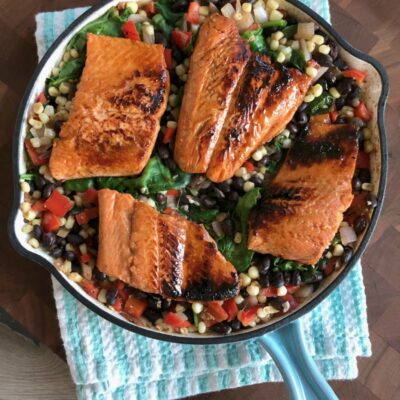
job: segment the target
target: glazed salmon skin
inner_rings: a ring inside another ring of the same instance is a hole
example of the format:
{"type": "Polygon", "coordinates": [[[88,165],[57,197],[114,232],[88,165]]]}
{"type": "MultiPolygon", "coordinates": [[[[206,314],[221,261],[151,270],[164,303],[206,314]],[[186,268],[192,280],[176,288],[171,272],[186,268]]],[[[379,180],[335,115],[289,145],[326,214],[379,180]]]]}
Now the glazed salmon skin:
{"type": "Polygon", "coordinates": [[[163,46],[133,41],[129,39],[101,36],[87,33],[87,55],[86,62],[77,91],[72,101],[70,117],[63,125],[58,139],[54,142],[49,165],[51,173],[58,180],[100,176],[123,176],[139,174],[148,162],[160,128],[160,119],[166,108],[169,90],[169,74],[164,57],[163,46]]]}
{"type": "Polygon", "coordinates": [[[239,287],[238,275],[234,267],[219,252],[215,243],[203,226],[188,220],[175,212],[161,214],[147,204],[135,199],[130,195],[107,189],[103,189],[98,192],[99,206],[99,244],[97,266],[101,271],[118,278],[136,288],[148,293],[160,294],[164,297],[169,298],[204,301],[219,300],[233,297],[238,293],[239,287]]]}
{"type": "Polygon", "coordinates": [[[233,20],[218,14],[214,14],[202,24],[190,62],[188,79],[185,89],[178,124],[174,155],[175,160],[183,171],[194,173],[202,173],[206,172],[214,147],[217,142],[221,130],[229,107],[230,99],[250,55],[249,47],[245,40],[241,38],[238,30],[233,20]]]}
{"type": "Polygon", "coordinates": [[[317,263],[325,250],[329,246],[343,219],[343,214],[348,208],[353,200],[352,187],[352,180],[355,170],[358,151],[357,132],[355,126],[313,123],[307,136],[297,139],[287,155],[283,164],[250,217],[248,246],[251,250],[310,265],[317,263]]]}

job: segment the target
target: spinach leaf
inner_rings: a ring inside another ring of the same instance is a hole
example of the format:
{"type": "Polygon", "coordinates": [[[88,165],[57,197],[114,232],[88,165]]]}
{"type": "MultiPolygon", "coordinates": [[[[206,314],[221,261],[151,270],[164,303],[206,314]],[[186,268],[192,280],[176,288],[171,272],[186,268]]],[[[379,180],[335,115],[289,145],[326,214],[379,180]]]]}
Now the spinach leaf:
{"type": "Polygon", "coordinates": [[[168,38],[169,38],[173,28],[171,27],[173,26],[168,25],[164,17],[160,14],[155,14],[152,19],[156,28],[160,31],[168,38]]]}
{"type": "Polygon", "coordinates": [[[292,25],[286,26],[286,27],[282,29],[282,31],[284,35],[288,40],[292,40],[297,32],[298,25],[296,24],[297,25],[292,25]]]}
{"type": "Polygon", "coordinates": [[[258,28],[260,29],[246,31],[242,33],[242,37],[248,41],[251,51],[255,52],[259,52],[262,53],[266,51],[266,42],[263,36],[263,32],[262,28],[258,28]]]}
{"type": "Polygon", "coordinates": [[[239,244],[235,243],[230,237],[226,236],[217,241],[219,249],[226,258],[234,265],[238,272],[244,272],[250,265],[254,252],[248,249],[247,245],[248,233],[248,220],[251,211],[257,203],[261,195],[261,191],[260,188],[255,188],[243,195],[239,200],[234,212],[236,231],[242,233],[242,239],[239,244]]]}
{"type": "Polygon", "coordinates": [[[306,61],[303,52],[300,50],[294,49],[292,52],[289,64],[300,70],[304,72],[306,68],[306,61]]]}
{"type": "Polygon", "coordinates": [[[117,190],[122,192],[126,191],[126,183],[129,179],[130,178],[122,177],[98,177],[100,178],[96,178],[96,186],[100,189],[112,189],[117,190]]]}
{"type": "Polygon", "coordinates": [[[273,262],[273,266],[272,270],[275,271],[283,271],[281,272],[288,271],[292,271],[296,270],[303,271],[307,271],[307,266],[297,262],[288,260],[281,259],[277,257],[278,258],[275,258],[273,262]]]}
{"type": "Polygon", "coordinates": [[[329,94],[323,91],[322,95],[316,98],[310,103],[309,104],[307,109],[310,115],[320,114],[323,113],[327,112],[333,103],[334,102],[334,98],[329,94]]]}
{"type": "Polygon", "coordinates": [[[191,204],[190,206],[189,204],[189,209],[186,211],[182,209],[178,210],[186,216],[191,220],[197,223],[206,224],[212,223],[215,219],[219,212],[219,210],[215,209],[207,210],[203,210],[199,207],[191,204]]]}
{"type": "Polygon", "coordinates": [[[79,179],[69,180],[65,181],[63,185],[66,190],[80,192],[84,192],[88,189],[95,186],[94,185],[95,181],[91,178],[81,178],[83,179],[79,179]]]}
{"type": "Polygon", "coordinates": [[[155,4],[155,6],[158,11],[164,18],[169,25],[174,25],[183,17],[184,13],[176,13],[171,10],[171,2],[168,0],[158,0],[155,4]]]}
{"type": "Polygon", "coordinates": [[[190,183],[191,175],[179,170],[173,175],[169,169],[162,163],[158,156],[155,157],[151,158],[141,175],[139,177],[130,179],[125,182],[126,188],[131,191],[136,189],[140,189],[145,193],[155,193],[171,189],[181,189],[185,187],[190,183]]]}
{"type": "Polygon", "coordinates": [[[47,79],[46,82],[49,86],[53,86],[57,87],[63,82],[76,79],[80,77],[84,64],[84,62],[80,59],[74,59],[68,61],[64,63],[60,70],[58,77],[52,77],[47,79]]]}

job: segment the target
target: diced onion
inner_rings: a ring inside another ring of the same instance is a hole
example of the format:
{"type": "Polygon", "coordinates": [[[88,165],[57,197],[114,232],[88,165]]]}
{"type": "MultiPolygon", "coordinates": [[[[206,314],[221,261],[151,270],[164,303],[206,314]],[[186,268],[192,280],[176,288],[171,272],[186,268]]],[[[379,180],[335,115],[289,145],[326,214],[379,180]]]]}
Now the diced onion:
{"type": "Polygon", "coordinates": [[[301,39],[310,40],[313,38],[315,31],[315,26],[313,22],[308,22],[310,23],[299,23],[298,25],[296,37],[297,39],[301,39]]]}
{"type": "Polygon", "coordinates": [[[304,39],[300,39],[300,44],[301,50],[302,50],[306,61],[308,61],[312,58],[311,54],[308,49],[306,43],[304,39]]]}
{"type": "Polygon", "coordinates": [[[187,32],[188,30],[188,26],[186,18],[182,18],[181,29],[183,32],[187,32]]]}
{"type": "Polygon", "coordinates": [[[182,312],[177,312],[179,313],[176,313],[179,318],[183,321],[187,321],[188,319],[187,315],[186,314],[182,312]]]}
{"type": "Polygon", "coordinates": [[[244,301],[245,305],[249,307],[254,306],[258,304],[258,300],[256,296],[248,296],[244,301]]]}
{"type": "Polygon", "coordinates": [[[136,1],[137,3],[139,8],[152,2],[152,0],[138,0],[136,1]]]}
{"type": "Polygon", "coordinates": [[[313,78],[312,83],[314,83],[318,81],[325,73],[330,68],[326,67],[323,67],[323,66],[319,68],[318,71],[317,75],[313,78]]]}
{"type": "Polygon", "coordinates": [[[235,10],[231,3],[227,3],[221,8],[221,12],[223,16],[230,18],[232,17],[235,12],[235,10]]]}
{"type": "Polygon", "coordinates": [[[154,29],[152,26],[148,26],[143,29],[143,42],[145,43],[154,44],[155,42],[155,38],[154,29]]]}
{"type": "Polygon", "coordinates": [[[345,245],[355,242],[357,240],[357,236],[354,230],[351,226],[344,226],[339,229],[342,244],[345,245]]]}
{"type": "Polygon", "coordinates": [[[166,204],[167,208],[171,208],[175,209],[177,204],[176,203],[177,198],[178,197],[174,196],[167,195],[167,199],[166,204]]]}
{"type": "Polygon", "coordinates": [[[300,298],[305,298],[309,297],[313,293],[314,289],[312,284],[308,285],[305,285],[300,287],[300,289],[295,292],[294,295],[295,297],[300,298]]]}
{"type": "Polygon", "coordinates": [[[209,8],[210,14],[220,13],[219,12],[219,11],[216,5],[215,4],[210,2],[209,4],[209,8]]]}
{"type": "Polygon", "coordinates": [[[238,20],[235,21],[237,26],[239,30],[239,32],[243,32],[247,30],[254,22],[254,21],[253,17],[251,13],[247,13],[243,12],[242,14],[242,18],[238,20]]]}
{"type": "Polygon", "coordinates": [[[131,14],[130,16],[129,14],[128,20],[129,20],[135,23],[140,23],[145,21],[149,21],[150,20],[146,16],[139,14],[131,14]]]}
{"type": "Polygon", "coordinates": [[[215,232],[218,236],[223,236],[224,233],[223,232],[222,228],[221,223],[217,221],[213,221],[212,223],[212,227],[215,232]]]}
{"type": "Polygon", "coordinates": [[[241,5],[241,1],[240,0],[236,0],[236,11],[237,13],[241,13],[242,9],[241,5]]]}
{"type": "Polygon", "coordinates": [[[262,1],[258,1],[254,6],[253,8],[255,21],[260,24],[262,24],[268,21],[268,14],[264,6],[264,4],[262,1]]]}

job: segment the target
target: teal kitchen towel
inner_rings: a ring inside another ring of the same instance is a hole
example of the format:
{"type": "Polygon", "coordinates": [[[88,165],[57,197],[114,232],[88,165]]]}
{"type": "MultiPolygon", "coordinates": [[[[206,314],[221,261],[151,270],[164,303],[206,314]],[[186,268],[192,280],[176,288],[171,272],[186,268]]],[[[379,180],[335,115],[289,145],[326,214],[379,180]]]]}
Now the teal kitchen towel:
{"type": "MultiPolygon", "coordinates": [[[[96,400],[168,400],[213,391],[265,382],[281,381],[281,376],[271,358],[255,340],[232,344],[195,346],[174,344],[154,340],[128,332],[112,324],[93,313],[72,297],[57,281],[53,280],[54,291],[61,331],[68,361],[79,399],[96,400]]],[[[366,310],[366,302],[361,267],[357,265],[335,291],[316,308],[302,319],[307,345],[317,364],[327,379],[355,379],[358,373],[356,357],[371,355],[366,310]]],[[[66,27],[86,9],[84,8],[38,14],[36,36],[39,58],[66,27]]],[[[328,1],[309,0],[304,2],[329,20],[328,1]]]]}

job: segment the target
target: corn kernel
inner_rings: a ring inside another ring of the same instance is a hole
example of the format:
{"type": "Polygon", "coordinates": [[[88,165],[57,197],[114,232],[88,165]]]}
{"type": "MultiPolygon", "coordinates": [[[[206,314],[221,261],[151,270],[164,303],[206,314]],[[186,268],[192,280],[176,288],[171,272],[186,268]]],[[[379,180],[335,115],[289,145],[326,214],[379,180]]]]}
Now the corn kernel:
{"type": "Polygon", "coordinates": [[[291,44],[291,48],[294,50],[299,50],[300,48],[300,44],[298,40],[294,40],[291,44]]]}
{"type": "Polygon", "coordinates": [[[235,233],[234,238],[234,242],[238,244],[240,244],[242,240],[242,234],[240,232],[236,232],[238,233],[235,233]]]}
{"type": "Polygon", "coordinates": [[[57,97],[59,94],[59,93],[58,89],[52,86],[50,87],[49,87],[48,91],[49,95],[53,97],[57,97]]]}
{"type": "Polygon", "coordinates": [[[82,281],[83,279],[83,278],[79,273],[75,272],[71,272],[69,275],[69,279],[70,279],[74,282],[78,283],[82,281]]]}
{"type": "Polygon", "coordinates": [[[317,84],[312,87],[312,94],[316,97],[318,97],[322,95],[323,91],[322,85],[321,84],[317,84]]]}
{"type": "Polygon", "coordinates": [[[35,114],[39,114],[42,113],[44,108],[42,103],[38,102],[33,104],[32,109],[35,114]]]}
{"type": "Polygon", "coordinates": [[[167,121],[167,128],[171,128],[176,129],[177,127],[177,122],[175,121],[167,121]]]}
{"type": "Polygon", "coordinates": [[[200,314],[202,312],[203,308],[203,304],[198,302],[194,302],[193,304],[192,302],[192,309],[195,314],[200,314]]]}
{"type": "Polygon", "coordinates": [[[251,282],[251,278],[246,274],[245,273],[241,273],[239,276],[240,281],[240,285],[243,287],[245,287],[249,286],[251,282]]]}
{"type": "Polygon", "coordinates": [[[244,183],[243,190],[246,192],[248,192],[252,190],[255,186],[254,182],[248,181],[244,183]]]}
{"type": "Polygon", "coordinates": [[[244,298],[240,295],[239,295],[235,297],[234,300],[237,305],[242,304],[244,300],[244,298]]]}
{"type": "Polygon", "coordinates": [[[52,69],[52,74],[54,77],[58,77],[60,72],[60,69],[57,67],[56,67],[52,69]]]}
{"type": "Polygon", "coordinates": [[[32,138],[31,137],[30,141],[33,147],[35,148],[39,148],[41,146],[41,142],[40,138],[36,137],[32,138]]]}
{"type": "Polygon", "coordinates": [[[277,10],[279,8],[279,4],[278,1],[274,0],[268,0],[266,4],[267,8],[271,10],[277,10]]]}
{"type": "Polygon", "coordinates": [[[242,10],[247,13],[251,13],[252,11],[252,4],[250,3],[243,3],[242,6],[242,10]]]}
{"type": "Polygon", "coordinates": [[[79,56],[79,54],[77,50],[75,49],[71,49],[70,52],[71,57],[74,58],[78,58],[79,56]]]}
{"type": "Polygon", "coordinates": [[[104,304],[107,302],[107,296],[106,298],[107,292],[108,291],[104,288],[102,288],[99,292],[97,299],[99,301],[104,304]]]}
{"type": "Polygon", "coordinates": [[[374,187],[372,183],[363,183],[361,187],[363,191],[373,191],[374,187]]]}
{"type": "Polygon", "coordinates": [[[257,296],[259,294],[260,290],[261,289],[257,286],[253,284],[250,284],[246,289],[247,293],[251,296],[257,296]]]}
{"type": "Polygon", "coordinates": [[[329,90],[329,94],[334,98],[337,99],[341,97],[339,96],[341,96],[339,92],[335,87],[331,87],[329,90]]]}
{"type": "Polygon", "coordinates": [[[317,75],[318,71],[316,68],[310,66],[306,68],[306,74],[312,78],[313,78],[317,75]]]}
{"type": "Polygon", "coordinates": [[[265,304],[267,300],[267,297],[261,294],[262,295],[258,295],[257,298],[259,304],[265,304]]]}
{"type": "Polygon", "coordinates": [[[278,40],[272,39],[274,40],[271,40],[270,46],[271,50],[275,50],[274,51],[278,49],[279,48],[279,44],[278,40]]]}
{"type": "Polygon", "coordinates": [[[36,249],[39,248],[40,244],[38,240],[35,238],[31,238],[28,240],[28,244],[32,247],[36,249]]]}
{"type": "Polygon", "coordinates": [[[243,17],[241,13],[235,12],[233,15],[233,19],[236,21],[240,21],[243,17]]]}
{"type": "Polygon", "coordinates": [[[71,56],[69,51],[68,51],[64,53],[63,57],[63,61],[66,62],[70,60],[71,56]]]}
{"type": "Polygon", "coordinates": [[[284,35],[282,31],[279,31],[275,32],[275,33],[271,35],[273,39],[280,41],[283,37],[284,39],[284,35]]]}
{"type": "Polygon", "coordinates": [[[343,255],[344,251],[344,249],[342,245],[340,244],[336,244],[334,247],[332,252],[333,256],[338,257],[343,255]]]}
{"type": "Polygon", "coordinates": [[[44,109],[44,113],[48,115],[50,117],[54,116],[54,107],[51,105],[47,105],[44,109]]]}
{"type": "Polygon", "coordinates": [[[210,13],[209,7],[207,6],[200,6],[199,10],[199,14],[202,16],[208,16],[210,13]]]}
{"type": "Polygon", "coordinates": [[[280,11],[276,10],[273,10],[270,14],[270,20],[273,21],[281,20],[283,19],[283,15],[280,11]]]}
{"type": "Polygon", "coordinates": [[[25,224],[22,228],[22,230],[21,228],[22,232],[27,234],[32,232],[33,230],[33,225],[29,224],[25,224]]]}
{"type": "Polygon", "coordinates": [[[257,267],[253,266],[251,267],[250,267],[247,273],[250,278],[253,279],[258,279],[259,277],[259,271],[257,267]]]}
{"type": "Polygon", "coordinates": [[[329,54],[331,50],[330,46],[326,45],[320,45],[318,49],[319,53],[326,55],[328,55],[329,54]]]}
{"type": "Polygon", "coordinates": [[[40,121],[33,118],[30,118],[28,122],[34,129],[39,130],[43,127],[43,123],[40,121]]]}
{"type": "Polygon", "coordinates": [[[303,101],[306,103],[308,103],[312,102],[315,98],[316,97],[312,94],[309,94],[305,96],[303,101]]]}
{"type": "Polygon", "coordinates": [[[43,112],[39,114],[39,118],[40,120],[43,124],[47,124],[49,121],[49,116],[45,113],[43,112]]]}
{"type": "Polygon", "coordinates": [[[277,296],[285,296],[287,293],[287,288],[284,286],[280,286],[282,287],[277,288],[276,293],[277,291],[277,296]]]}
{"type": "Polygon", "coordinates": [[[59,87],[59,91],[63,94],[68,94],[70,91],[70,85],[68,83],[64,82],[62,82],[59,87]]]}
{"type": "MultiPolygon", "coordinates": [[[[20,187],[21,191],[25,193],[29,193],[31,189],[30,184],[28,182],[24,181],[20,183],[20,187]]],[[[29,204],[28,202],[27,204],[29,204]]]]}
{"type": "Polygon", "coordinates": [[[198,332],[201,334],[205,333],[207,329],[207,328],[204,322],[202,321],[200,321],[198,325],[198,332]]]}
{"type": "Polygon", "coordinates": [[[284,53],[283,52],[279,52],[279,53],[276,60],[278,63],[282,63],[284,62],[286,58],[284,53]]]}
{"type": "Polygon", "coordinates": [[[306,44],[307,49],[310,53],[314,52],[315,48],[316,48],[316,44],[312,41],[307,41],[306,44]]]}
{"type": "Polygon", "coordinates": [[[261,151],[258,150],[252,154],[252,159],[255,161],[260,161],[263,157],[263,155],[261,151]]]}
{"type": "Polygon", "coordinates": [[[67,98],[63,96],[57,96],[55,100],[55,103],[59,105],[65,105],[66,101],[67,103],[67,98]]]}
{"type": "Polygon", "coordinates": [[[315,34],[311,40],[315,43],[315,44],[320,46],[321,45],[325,42],[325,38],[321,35],[315,34]]]}
{"type": "Polygon", "coordinates": [[[131,9],[132,13],[137,13],[138,9],[138,5],[136,1],[131,1],[126,4],[126,7],[131,9]]]}
{"type": "Polygon", "coordinates": [[[42,198],[41,197],[41,191],[37,190],[36,190],[32,193],[32,197],[36,199],[42,198]]]}

